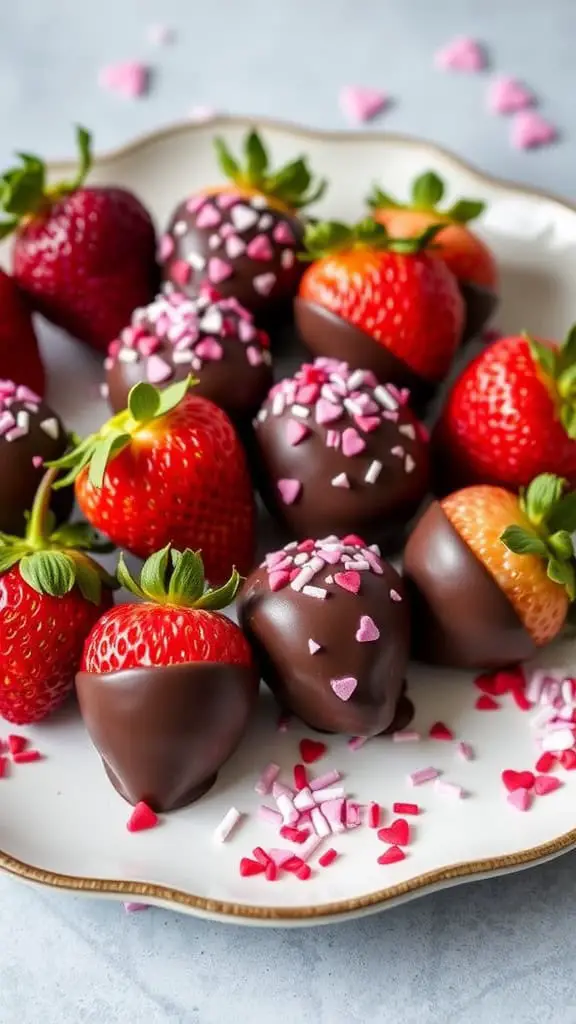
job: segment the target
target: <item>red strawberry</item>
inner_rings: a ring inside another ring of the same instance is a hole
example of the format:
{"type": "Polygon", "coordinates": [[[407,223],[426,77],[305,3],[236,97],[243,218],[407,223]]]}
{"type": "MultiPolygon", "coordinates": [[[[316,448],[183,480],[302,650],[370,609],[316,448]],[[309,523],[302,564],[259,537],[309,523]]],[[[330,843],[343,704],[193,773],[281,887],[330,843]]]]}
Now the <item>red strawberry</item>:
{"type": "Polygon", "coordinates": [[[0,664],[2,684],[0,688],[0,716],[18,725],[39,721],[57,708],[71,691],[80,662],[85,639],[101,613],[110,607],[112,579],[81,549],[90,547],[90,531],[83,523],[62,527],[49,537],[46,533],[50,493],[56,469],[45,474],[35,499],[25,537],[20,539],[0,533],[0,664]]]}
{"type": "Polygon", "coordinates": [[[90,136],[83,128],[77,128],[77,139],[80,156],[79,170],[74,180],[47,187],[45,163],[35,157],[21,153],[22,165],[3,176],[0,208],[6,218],[0,225],[0,238],[15,232],[13,259],[15,278],[33,306],[51,321],[97,349],[104,351],[129,320],[134,308],[147,303],[154,295],[157,278],[154,227],[148,212],[133,194],[119,187],[84,187],[84,181],[91,165],[90,136]]]}
{"type": "Polygon", "coordinates": [[[190,550],[178,551],[168,545],[147,560],[142,570],[139,583],[134,581],[120,556],[118,568],[118,581],[141,601],[137,603],[118,604],[102,616],[93,628],[85,644],[82,671],[94,674],[122,671],[142,666],[166,666],[200,662],[252,666],[251,648],[238,625],[217,611],[233,601],[241,579],[236,569],[222,587],[216,590],[205,590],[204,568],[199,553],[190,550]]]}
{"type": "Polygon", "coordinates": [[[118,545],[143,558],[169,543],[181,548],[194,545],[201,549],[208,579],[216,585],[227,579],[234,564],[244,573],[251,568],[254,552],[254,499],[243,450],[228,416],[208,400],[189,392],[190,378],[161,391],[142,381],[130,391],[128,409],[118,414],[56,464],[71,471],[57,486],[62,486],[75,477],[77,502],[87,519],[118,545]]]}
{"type": "Polygon", "coordinates": [[[526,485],[536,476],[546,471],[568,479],[571,485],[576,485],[576,327],[573,327],[562,347],[550,342],[539,342],[527,336],[503,338],[488,347],[463,371],[449,394],[433,438],[440,476],[449,476],[449,487],[479,482],[494,483],[517,489],[526,485]]]}
{"type": "Polygon", "coordinates": [[[40,396],[44,395],[45,381],[45,374],[30,313],[14,280],[0,269],[0,379],[9,379],[30,388],[40,396]]]}
{"type": "Polygon", "coordinates": [[[298,326],[307,345],[318,355],[345,358],[355,367],[366,365],[380,377],[402,385],[406,383],[407,372],[432,385],[441,381],[448,371],[461,337],[464,317],[464,307],[455,278],[442,261],[434,258],[426,248],[439,229],[435,225],[417,239],[391,238],[383,226],[367,219],[352,228],[335,222],[316,224],[307,229],[306,244],[314,260],[302,278],[296,310],[298,326]],[[335,329],[316,329],[305,315],[309,308],[331,314],[357,329],[357,334],[349,341],[346,353],[337,344],[335,329]],[[361,332],[373,340],[371,365],[366,364],[366,348],[361,345],[361,332]]]}

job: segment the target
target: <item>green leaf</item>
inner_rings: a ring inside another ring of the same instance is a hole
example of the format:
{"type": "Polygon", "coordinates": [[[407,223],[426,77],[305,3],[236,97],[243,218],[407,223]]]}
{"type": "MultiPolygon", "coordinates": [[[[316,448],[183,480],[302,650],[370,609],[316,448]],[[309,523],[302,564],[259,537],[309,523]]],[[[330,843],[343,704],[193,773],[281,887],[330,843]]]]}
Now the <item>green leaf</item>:
{"type": "Polygon", "coordinates": [[[415,207],[422,210],[434,210],[443,197],[444,193],[444,185],[441,178],[432,171],[428,171],[415,179],[412,189],[412,202],[415,207]]]}
{"type": "Polygon", "coordinates": [[[576,532],[576,489],[562,496],[554,507],[548,518],[548,524],[551,531],[566,531],[570,533],[576,532]]]}
{"type": "Polygon", "coordinates": [[[19,223],[19,219],[17,217],[13,217],[8,220],[0,221],[0,240],[4,239],[14,232],[17,227],[19,223]]]}
{"type": "Polygon", "coordinates": [[[33,164],[25,164],[20,173],[3,192],[2,199],[2,204],[4,212],[19,219],[27,214],[35,212],[43,196],[44,182],[44,165],[37,161],[33,164]]]}
{"type": "Polygon", "coordinates": [[[519,555],[532,554],[547,558],[549,553],[545,543],[533,533],[517,525],[511,525],[504,530],[500,537],[501,542],[511,551],[519,555]]]}
{"type": "Polygon", "coordinates": [[[241,577],[235,568],[228,582],[221,587],[214,590],[208,590],[199,600],[195,602],[195,607],[208,610],[218,610],[224,608],[230,604],[236,596],[240,583],[241,577]]]}
{"type": "Polygon", "coordinates": [[[555,378],[557,373],[557,353],[555,349],[538,341],[527,334],[523,334],[529,346],[532,357],[538,366],[550,377],[555,378]]]}
{"type": "Polygon", "coordinates": [[[560,417],[562,424],[568,435],[572,440],[576,440],[576,408],[569,404],[562,404],[560,411],[560,417]]]}
{"type": "Polygon", "coordinates": [[[121,587],[123,587],[131,593],[140,598],[145,599],[145,595],[139,585],[133,578],[128,569],[125,563],[123,554],[121,552],[116,569],[116,577],[121,587]]]}
{"type": "Polygon", "coordinates": [[[576,364],[573,364],[560,373],[557,382],[558,390],[562,398],[569,400],[574,398],[576,391],[576,364]]]}
{"type": "Polygon", "coordinates": [[[166,579],[166,573],[170,556],[170,546],[169,544],[162,549],[156,552],[147,558],[142,567],[140,575],[140,588],[146,597],[154,601],[162,602],[166,596],[167,592],[166,579]]]}
{"type": "Polygon", "coordinates": [[[218,137],[214,139],[214,145],[216,152],[217,160],[221,170],[226,177],[236,180],[241,174],[241,170],[240,166],[230,152],[223,139],[218,137]]]}
{"type": "Polygon", "coordinates": [[[388,234],[386,228],[369,217],[356,224],[353,230],[354,240],[367,244],[382,245],[388,242],[388,234]]]}
{"type": "Polygon", "coordinates": [[[192,377],[188,376],[184,380],[174,383],[160,392],[159,401],[156,416],[158,418],[166,414],[179,405],[192,385],[196,383],[192,377]]]}
{"type": "Polygon", "coordinates": [[[81,441],[71,450],[67,450],[63,456],[46,464],[50,467],[65,468],[69,468],[73,466],[78,462],[80,455],[94,447],[94,435],[90,435],[82,441],[81,441]]]}
{"type": "Polygon", "coordinates": [[[131,415],[135,420],[143,422],[151,419],[156,416],[160,402],[160,391],[152,385],[146,382],[142,381],[133,386],[129,392],[128,401],[128,407],[131,415]]]}
{"type": "Polygon", "coordinates": [[[195,604],[203,595],[205,586],[205,580],[203,564],[199,553],[187,549],[183,552],[173,550],[171,553],[173,569],[168,590],[168,598],[171,603],[195,604]]]}
{"type": "Polygon", "coordinates": [[[388,194],[375,185],[366,202],[369,207],[375,210],[382,209],[403,209],[402,204],[399,203],[388,194]]]}
{"type": "Polygon", "coordinates": [[[252,184],[257,185],[262,182],[269,163],[266,150],[257,132],[253,129],[246,137],[244,144],[244,150],[246,161],[246,166],[247,176],[252,184]]]}
{"type": "Polygon", "coordinates": [[[311,177],[306,162],[302,157],[284,166],[280,171],[266,179],[266,190],[271,194],[286,201],[296,200],[309,188],[311,177]]]}
{"type": "Polygon", "coordinates": [[[548,545],[557,557],[561,560],[569,560],[574,557],[574,551],[570,533],[565,530],[559,530],[548,537],[548,545]]]}
{"type": "Polygon", "coordinates": [[[16,546],[4,547],[0,546],[0,574],[7,571],[19,561],[26,550],[25,548],[16,546]]]}
{"type": "Polygon", "coordinates": [[[291,205],[296,209],[300,209],[313,204],[321,199],[325,193],[328,187],[328,183],[327,179],[320,179],[316,185],[308,192],[305,195],[298,198],[293,197],[291,205]]]}
{"type": "Polygon", "coordinates": [[[446,226],[444,223],[429,225],[419,236],[407,238],[389,238],[387,247],[390,251],[403,254],[412,254],[420,252],[430,247],[436,237],[446,226]]]}
{"type": "Polygon", "coordinates": [[[86,129],[81,126],[76,126],[76,140],[79,157],[79,162],[76,176],[70,185],[70,190],[74,191],[82,185],[92,165],[91,135],[86,129]]]}
{"type": "Polygon", "coordinates": [[[535,478],[526,489],[524,500],[527,514],[529,518],[536,526],[543,523],[561,497],[567,482],[561,478],[549,473],[544,473],[535,478]]]}
{"type": "Polygon", "coordinates": [[[574,599],[576,588],[576,576],[574,566],[570,563],[551,558],[548,563],[547,574],[550,579],[559,584],[565,586],[571,600],[574,599]]]}
{"type": "Polygon", "coordinates": [[[576,323],[570,329],[560,348],[559,357],[559,370],[561,373],[576,363],[576,323]]]}
{"type": "Polygon", "coordinates": [[[101,533],[93,528],[90,524],[81,522],[63,524],[54,531],[48,531],[52,542],[63,547],[68,547],[76,549],[106,553],[113,551],[115,546],[110,540],[101,533]]]}
{"type": "Polygon", "coordinates": [[[352,229],[343,223],[333,221],[331,222],[325,221],[317,224],[307,224],[305,231],[304,245],[313,253],[318,254],[350,247],[353,243],[354,237],[352,229]]]}
{"type": "Polygon", "coordinates": [[[449,209],[445,211],[447,216],[453,221],[462,224],[466,224],[477,218],[483,213],[486,204],[483,201],[466,199],[463,198],[455,202],[449,209]]]}
{"type": "Polygon", "coordinates": [[[102,485],[107,466],[111,459],[116,455],[131,442],[131,435],[117,430],[113,430],[102,439],[96,441],[93,453],[90,460],[89,473],[89,481],[95,488],[100,488],[102,485]]]}
{"type": "Polygon", "coordinates": [[[96,605],[100,604],[102,593],[102,578],[95,564],[90,564],[88,560],[74,559],[76,583],[84,598],[92,603],[96,605]]]}
{"type": "Polygon", "coordinates": [[[55,597],[61,597],[71,591],[75,584],[75,568],[72,558],[63,552],[53,551],[38,551],[24,556],[20,563],[20,573],[25,582],[39,593],[55,597]]]}

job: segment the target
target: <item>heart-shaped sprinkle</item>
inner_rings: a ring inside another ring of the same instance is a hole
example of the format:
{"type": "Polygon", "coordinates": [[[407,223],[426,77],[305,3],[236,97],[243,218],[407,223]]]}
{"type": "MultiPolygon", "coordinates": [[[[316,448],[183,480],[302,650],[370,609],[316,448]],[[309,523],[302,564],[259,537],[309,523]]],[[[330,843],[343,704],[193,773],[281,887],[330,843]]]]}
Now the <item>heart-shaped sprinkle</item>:
{"type": "Polygon", "coordinates": [[[500,709],[501,705],[490,696],[487,694],[483,694],[475,701],[475,709],[482,711],[491,711],[500,709]]]}
{"type": "Polygon", "coordinates": [[[221,210],[228,210],[237,205],[239,201],[237,195],[233,192],[221,192],[216,199],[217,204],[221,210]]]}
{"type": "Polygon", "coordinates": [[[231,234],[226,240],[225,245],[225,250],[227,255],[230,259],[234,259],[242,255],[245,251],[246,247],[244,241],[235,234],[231,234]]]}
{"type": "Polygon", "coordinates": [[[377,416],[356,416],[354,420],[359,429],[367,433],[371,432],[379,427],[381,422],[380,418],[377,416]]]}
{"type": "Polygon", "coordinates": [[[380,636],[380,631],[371,617],[367,615],[360,616],[360,623],[355,635],[356,641],[360,643],[367,642],[372,642],[378,640],[380,636]]]}
{"type": "Polygon", "coordinates": [[[340,92],[339,103],[341,110],[349,120],[355,123],[364,122],[370,120],[383,110],[388,101],[386,94],[376,89],[356,86],[343,86],[340,92]]]}
{"type": "Polygon", "coordinates": [[[300,481],[296,479],[285,478],[277,481],[277,488],[284,504],[289,505],[293,504],[296,501],[300,494],[302,489],[302,485],[300,481]]]}
{"type": "Polygon", "coordinates": [[[389,827],[381,828],[377,834],[380,840],[391,845],[404,846],[409,845],[410,841],[410,828],[408,822],[402,818],[398,818],[389,827]]]}
{"type": "Polygon", "coordinates": [[[202,194],[190,196],[186,201],[185,207],[188,212],[195,214],[205,205],[208,200],[206,195],[202,194]]]}
{"type": "Polygon", "coordinates": [[[335,565],[340,562],[341,558],[341,552],[336,550],[330,550],[326,549],[322,551],[321,556],[324,561],[331,565],[335,565]]]}
{"type": "Polygon", "coordinates": [[[268,576],[268,581],[271,592],[276,592],[286,586],[287,586],[290,581],[290,573],[284,570],[277,571],[271,571],[268,576]]]}
{"type": "Polygon", "coordinates": [[[126,826],[129,832],[137,832],[153,828],[158,824],[158,817],[152,809],[144,802],[139,802],[135,806],[126,826]]]}
{"type": "Polygon", "coordinates": [[[348,701],[352,696],[358,685],[358,680],[354,677],[348,676],[346,677],[339,677],[330,680],[330,686],[336,696],[343,701],[348,701]]]}
{"type": "Polygon", "coordinates": [[[321,650],[321,645],[312,639],[308,639],[308,644],[309,654],[313,655],[321,650]]]}
{"type": "Polygon", "coordinates": [[[349,489],[350,485],[349,479],[345,473],[341,473],[334,477],[331,481],[331,485],[338,488],[349,489]]]}
{"type": "Polygon", "coordinates": [[[257,212],[246,205],[241,204],[235,206],[231,209],[230,218],[236,230],[241,233],[246,231],[253,227],[257,222],[259,216],[257,212]]]}
{"type": "Polygon", "coordinates": [[[506,801],[519,811],[526,811],[530,809],[532,798],[528,790],[520,788],[508,793],[506,801]]]}
{"type": "Polygon", "coordinates": [[[416,432],[414,426],[411,424],[401,424],[398,428],[398,432],[412,440],[416,440],[416,432]]]}
{"type": "Polygon", "coordinates": [[[435,66],[442,70],[453,70],[475,72],[483,69],[486,64],[486,57],[481,47],[474,39],[467,37],[458,37],[437,52],[434,59],[435,66]]]}
{"type": "Polygon", "coordinates": [[[536,795],[543,796],[555,791],[562,785],[561,781],[556,777],[548,775],[543,775],[536,777],[533,788],[536,795]]]}
{"type": "Polygon", "coordinates": [[[216,284],[228,279],[233,273],[233,268],[231,264],[218,257],[212,257],[208,263],[208,275],[211,281],[216,284]]]}
{"type": "Polygon", "coordinates": [[[488,107],[491,112],[497,114],[505,114],[517,112],[531,106],[534,101],[534,94],[512,76],[501,76],[493,81],[488,92],[488,107]]]}
{"type": "Polygon", "coordinates": [[[537,772],[547,773],[553,768],[556,762],[556,759],[552,753],[548,752],[544,752],[538,759],[535,766],[537,772]]]}
{"type": "Polygon", "coordinates": [[[404,851],[397,846],[392,846],[376,859],[379,864],[386,865],[396,863],[405,859],[406,855],[404,851]]]}
{"type": "Polygon", "coordinates": [[[155,384],[162,383],[170,378],[173,374],[173,370],[170,364],[160,357],[153,354],[148,359],[146,367],[146,373],[147,381],[151,384],[155,384]]]}
{"type": "Polygon", "coordinates": [[[285,220],[279,220],[273,230],[273,237],[275,242],[283,246],[290,246],[295,245],[295,238],[289,226],[285,220]]]}
{"type": "Polygon", "coordinates": [[[344,572],[336,573],[334,577],[335,583],[341,588],[354,594],[358,594],[361,583],[361,577],[359,572],[352,570],[344,572]]]}
{"type": "Polygon", "coordinates": [[[206,337],[196,344],[194,351],[196,355],[200,358],[212,361],[220,361],[223,357],[223,350],[222,345],[214,338],[210,337],[206,337]]]}
{"type": "Polygon", "coordinates": [[[170,266],[170,277],[177,285],[184,286],[188,284],[192,275],[192,268],[189,262],[182,260],[175,260],[170,266]]]}
{"type": "Polygon", "coordinates": [[[315,414],[316,422],[321,425],[336,421],[342,416],[344,410],[342,406],[333,403],[321,397],[316,404],[315,409],[315,414]]]}
{"type": "Polygon", "coordinates": [[[292,446],[296,446],[305,438],[309,435],[310,431],[306,425],[300,421],[289,419],[286,423],[286,441],[292,446]]]}
{"type": "Polygon", "coordinates": [[[43,457],[39,455],[34,455],[32,458],[32,464],[34,468],[40,468],[43,464],[43,457]]]}
{"type": "Polygon", "coordinates": [[[299,746],[300,758],[306,764],[310,764],[314,763],[323,757],[326,753],[328,748],[325,743],[307,738],[300,740],[299,746]]]}
{"type": "Polygon", "coordinates": [[[158,256],[161,262],[162,261],[169,259],[172,255],[174,251],[175,245],[173,238],[168,234],[164,234],[160,240],[158,251],[158,256]]]}
{"type": "Polygon", "coordinates": [[[246,249],[247,256],[252,259],[265,262],[272,260],[274,253],[269,239],[264,233],[256,236],[251,240],[246,249]]]}
{"type": "Polygon", "coordinates": [[[207,203],[202,207],[197,216],[196,221],[196,227],[200,229],[208,229],[218,226],[221,222],[221,215],[214,205],[207,203]]]}
{"type": "Polygon", "coordinates": [[[567,771],[571,771],[576,769],[576,752],[573,750],[564,750],[560,755],[559,760],[562,767],[567,771]]]}
{"type": "Polygon", "coordinates": [[[99,73],[98,80],[101,87],[117,93],[127,98],[137,98],[141,96],[147,91],[149,80],[149,68],[145,65],[138,62],[124,62],[105,66],[99,73]]]}
{"type": "Polygon", "coordinates": [[[391,600],[396,603],[400,603],[402,601],[402,597],[401,596],[394,588],[390,589],[389,594],[391,600]]]}
{"type": "Polygon", "coordinates": [[[531,771],[524,771],[504,770],[501,775],[502,781],[507,790],[510,792],[520,789],[530,790],[534,785],[535,781],[535,777],[531,771]]]}
{"type": "Polygon", "coordinates": [[[253,286],[256,292],[264,296],[269,295],[273,288],[276,282],[276,275],[271,272],[264,274],[255,276],[253,279],[253,286]]]}
{"type": "Polygon", "coordinates": [[[438,721],[431,726],[429,733],[430,738],[438,740],[445,740],[449,741],[454,739],[454,735],[450,729],[442,722],[438,721]]]}
{"type": "Polygon", "coordinates": [[[244,320],[239,320],[237,329],[239,338],[242,342],[247,343],[251,341],[256,337],[257,331],[254,325],[250,321],[244,320]]]}
{"type": "Polygon", "coordinates": [[[268,213],[264,213],[259,219],[258,224],[258,231],[267,231],[273,226],[274,222],[274,218],[268,213]]]}
{"type": "Polygon", "coordinates": [[[514,118],[511,131],[511,142],[513,147],[524,150],[549,144],[557,139],[558,133],[554,125],[547,121],[537,112],[528,110],[519,112],[514,118]]]}
{"type": "Polygon", "coordinates": [[[354,428],[346,428],[342,434],[342,451],[345,457],[351,457],[362,452],[366,447],[366,443],[362,437],[357,432],[354,428]]]}

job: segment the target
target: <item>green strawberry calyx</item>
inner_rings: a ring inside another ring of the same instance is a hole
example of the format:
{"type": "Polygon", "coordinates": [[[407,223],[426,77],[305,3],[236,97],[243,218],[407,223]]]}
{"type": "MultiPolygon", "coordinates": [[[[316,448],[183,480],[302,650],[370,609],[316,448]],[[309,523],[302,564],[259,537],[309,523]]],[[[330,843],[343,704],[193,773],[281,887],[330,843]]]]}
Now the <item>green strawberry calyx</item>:
{"type": "Polygon", "coordinates": [[[23,220],[49,209],[52,204],[59,199],[74,192],[82,186],[92,164],[91,136],[85,128],[78,126],[76,130],[76,138],[79,156],[77,173],[72,180],[49,186],[47,182],[46,164],[39,157],[25,153],[17,153],[21,164],[10,169],[0,177],[0,214],[6,219],[0,220],[0,240],[15,231],[23,220]]]}
{"type": "Polygon", "coordinates": [[[45,473],[36,494],[28,520],[25,536],[21,538],[0,532],[0,575],[18,565],[22,579],[40,594],[55,597],[62,597],[77,586],[84,598],[97,605],[101,602],[102,585],[114,590],[117,586],[116,581],[101,566],[88,556],[87,551],[110,551],[113,547],[86,523],[65,524],[55,529],[53,513],[49,510],[50,496],[58,470],[53,467],[45,473]]]}
{"type": "Polygon", "coordinates": [[[433,171],[427,171],[415,179],[412,185],[411,196],[411,201],[403,205],[375,185],[367,201],[368,206],[373,210],[385,209],[412,210],[436,214],[449,222],[465,225],[480,216],[486,207],[483,201],[464,198],[459,199],[445,210],[441,210],[439,206],[445,194],[445,185],[442,179],[433,171]]]}
{"type": "Polygon", "coordinates": [[[510,525],[499,538],[509,550],[517,554],[527,554],[539,556],[547,563],[547,576],[555,582],[564,586],[571,602],[576,598],[576,564],[573,537],[576,530],[576,490],[570,491],[566,480],[552,474],[544,473],[535,478],[526,489],[520,492],[519,501],[520,508],[527,520],[527,525],[510,525]]]}
{"type": "Polygon", "coordinates": [[[120,585],[142,600],[149,601],[162,605],[215,611],[224,608],[234,600],[239,587],[241,578],[235,567],[229,579],[223,586],[213,589],[207,586],[201,552],[188,549],[179,551],[168,545],[152,555],[143,564],[138,582],[133,579],[121,554],[117,569],[117,578],[120,585]]]}
{"type": "Polygon", "coordinates": [[[233,156],[223,139],[218,136],[214,141],[218,163],[224,175],[240,187],[256,190],[264,195],[280,202],[290,209],[297,210],[309,205],[321,198],[327,188],[327,182],[324,178],[315,183],[305,158],[301,157],[274,171],[270,167],[269,155],[259,135],[255,130],[251,130],[246,136],[243,143],[243,162],[233,156]]]}
{"type": "Polygon", "coordinates": [[[352,226],[336,221],[326,221],[307,225],[304,240],[307,252],[301,258],[309,260],[317,260],[334,253],[362,249],[379,250],[408,255],[418,253],[430,248],[438,232],[442,230],[442,225],[435,224],[429,227],[418,236],[411,238],[399,238],[391,237],[385,227],[370,218],[366,218],[352,226]]]}
{"type": "Polygon", "coordinates": [[[523,336],[528,344],[533,359],[553,387],[559,403],[559,413],[562,424],[571,440],[576,440],[576,324],[571,327],[562,343],[558,346],[540,341],[525,332],[523,336]]]}
{"type": "Polygon", "coordinates": [[[83,469],[87,467],[89,481],[95,488],[101,488],[108,463],[131,444],[133,437],[145,429],[153,421],[158,421],[178,406],[196,381],[190,376],[161,390],[146,382],[140,382],[133,386],[128,395],[128,407],[107,421],[98,432],[88,436],[71,451],[48,465],[67,471],[54,485],[55,490],[69,486],[83,469]]]}

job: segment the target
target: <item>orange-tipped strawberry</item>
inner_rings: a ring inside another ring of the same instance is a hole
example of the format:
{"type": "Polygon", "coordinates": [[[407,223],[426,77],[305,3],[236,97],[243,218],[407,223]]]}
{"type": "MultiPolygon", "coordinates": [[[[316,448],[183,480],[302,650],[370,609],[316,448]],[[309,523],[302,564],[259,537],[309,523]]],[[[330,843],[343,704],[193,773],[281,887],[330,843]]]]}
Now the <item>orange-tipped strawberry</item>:
{"type": "Polygon", "coordinates": [[[304,273],[296,302],[296,320],[304,342],[316,355],[333,357],[347,362],[352,368],[370,368],[383,383],[390,382],[410,388],[416,397],[430,394],[447,373],[460,340],[464,316],[464,307],[455,278],[445,264],[432,256],[430,248],[440,228],[434,224],[416,238],[391,237],[383,226],[368,218],[351,228],[335,221],[308,226],[305,243],[313,261],[304,273]]]}
{"type": "Polygon", "coordinates": [[[254,551],[254,504],[251,483],[242,446],[227,415],[212,403],[189,390],[192,381],[188,378],[160,391],[145,381],[130,390],[128,408],[115,416],[95,434],[88,437],[72,452],[54,464],[70,471],[57,486],[75,480],[76,500],[87,519],[117,545],[143,558],[169,543],[181,548],[194,546],[201,549],[208,578],[216,585],[228,577],[235,564],[244,573],[251,567],[254,551]]]}
{"type": "Polygon", "coordinates": [[[436,240],[435,254],[443,259],[458,280],[467,306],[467,321],[464,337],[470,337],[479,332],[496,307],[498,288],[498,272],[494,257],[487,245],[470,230],[468,224],[482,214],[486,205],[480,200],[460,199],[447,208],[439,209],[445,193],[444,182],[431,170],[419,176],[413,183],[410,203],[401,204],[376,186],[368,200],[374,219],[385,226],[391,234],[401,237],[417,236],[431,225],[438,224],[441,228],[436,240]]]}
{"type": "Polygon", "coordinates": [[[473,486],[456,492],[428,507],[405,546],[405,572],[410,586],[418,628],[415,632],[416,655],[424,660],[469,668],[497,668],[531,657],[537,649],[551,642],[561,631],[576,592],[575,562],[571,535],[576,528],[576,492],[566,491],[566,481],[549,474],[540,474],[520,496],[494,486],[473,486]]]}
{"type": "Polygon", "coordinates": [[[225,185],[209,187],[181,202],[173,213],[167,232],[161,239],[159,255],[165,281],[192,296],[197,295],[202,285],[209,284],[226,298],[234,298],[260,320],[268,321],[284,314],[296,292],[302,271],[297,255],[302,246],[304,226],[298,211],[320,198],[326,187],[326,181],[314,182],[305,158],[298,158],[275,171],[271,169],[268,153],[257,133],[251,130],[244,140],[242,161],[233,156],[222,139],[215,139],[216,154],[221,171],[230,182],[225,185]]]}

